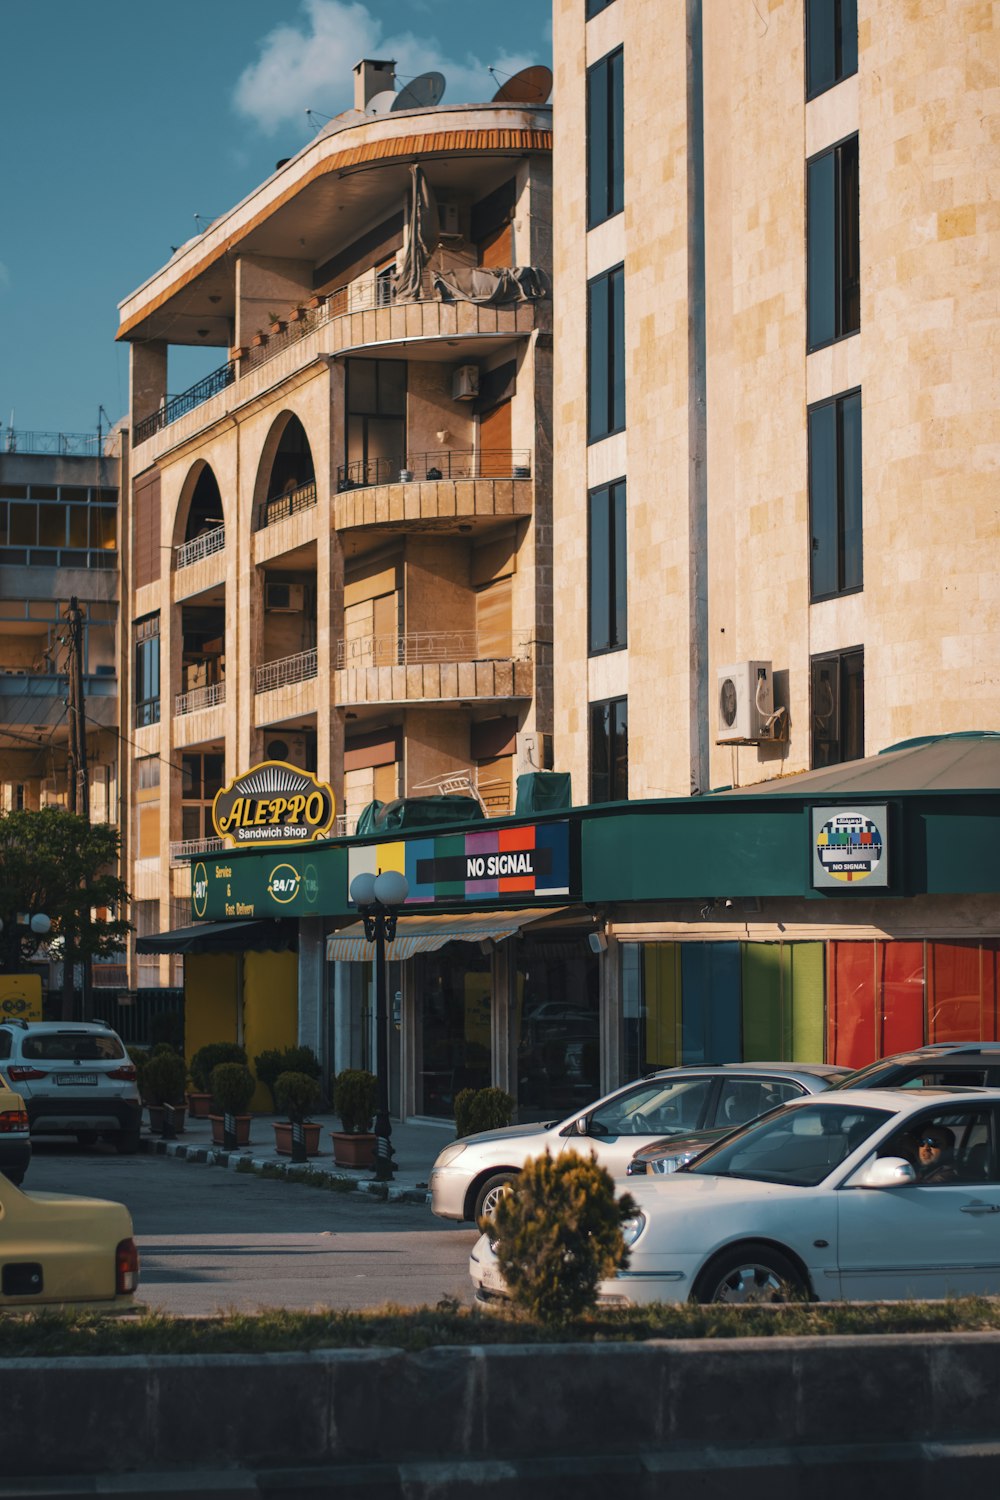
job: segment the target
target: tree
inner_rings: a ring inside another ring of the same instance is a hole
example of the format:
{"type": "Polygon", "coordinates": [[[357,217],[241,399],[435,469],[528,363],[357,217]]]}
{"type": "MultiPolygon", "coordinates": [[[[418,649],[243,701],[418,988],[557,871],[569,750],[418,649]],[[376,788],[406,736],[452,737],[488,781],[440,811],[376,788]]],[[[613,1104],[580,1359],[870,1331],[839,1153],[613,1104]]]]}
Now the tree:
{"type": "Polygon", "coordinates": [[[89,957],[107,957],[121,950],[132,927],[120,914],[129,901],[127,889],[117,874],[120,839],[117,829],[107,824],[91,824],[84,818],[57,808],[46,808],[39,811],[16,811],[0,815],[0,972],[18,972],[42,943],[61,937],[65,964],[70,964],[89,957]],[[42,914],[48,916],[52,925],[48,935],[37,935],[19,918],[42,914]]]}

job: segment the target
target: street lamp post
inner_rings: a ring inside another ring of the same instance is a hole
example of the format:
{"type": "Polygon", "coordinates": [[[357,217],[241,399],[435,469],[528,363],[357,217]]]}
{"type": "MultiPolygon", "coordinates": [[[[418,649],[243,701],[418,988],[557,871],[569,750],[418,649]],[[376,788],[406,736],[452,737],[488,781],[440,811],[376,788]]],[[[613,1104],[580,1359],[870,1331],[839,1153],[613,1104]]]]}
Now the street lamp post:
{"type": "Polygon", "coordinates": [[[367,873],[358,874],[350,885],[350,897],[363,916],[366,939],[375,945],[376,1055],[377,1097],[375,1175],[378,1181],[390,1181],[394,1170],[389,1111],[387,970],[385,944],[392,941],[395,933],[399,907],[405,903],[409,889],[406,877],[396,871],[385,871],[377,876],[367,873]]]}

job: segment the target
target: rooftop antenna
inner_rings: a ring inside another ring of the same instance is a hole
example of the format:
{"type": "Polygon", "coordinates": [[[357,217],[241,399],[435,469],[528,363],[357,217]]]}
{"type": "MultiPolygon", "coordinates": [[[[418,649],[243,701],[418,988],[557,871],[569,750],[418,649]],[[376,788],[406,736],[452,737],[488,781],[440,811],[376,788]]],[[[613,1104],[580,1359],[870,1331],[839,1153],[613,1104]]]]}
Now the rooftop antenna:
{"type": "Polygon", "coordinates": [[[498,89],[491,102],[506,102],[539,105],[546,103],[550,96],[553,83],[553,73],[546,65],[534,65],[523,69],[513,76],[502,74],[491,65],[489,71],[494,77],[501,76],[506,80],[498,89]]]}
{"type": "Polygon", "coordinates": [[[199,233],[203,232],[209,228],[217,216],[205,216],[196,211],[193,216],[199,233]]]}
{"type": "Polygon", "coordinates": [[[322,128],[323,123],[327,123],[334,117],[328,117],[317,111],[307,107],[304,112],[314,133],[318,133],[322,128]],[[316,121],[320,123],[314,123],[314,116],[316,121]]]}
{"type": "Polygon", "coordinates": [[[391,107],[393,112],[397,111],[431,107],[439,103],[445,91],[446,83],[444,75],[438,72],[429,71],[414,78],[400,91],[391,107]]]}

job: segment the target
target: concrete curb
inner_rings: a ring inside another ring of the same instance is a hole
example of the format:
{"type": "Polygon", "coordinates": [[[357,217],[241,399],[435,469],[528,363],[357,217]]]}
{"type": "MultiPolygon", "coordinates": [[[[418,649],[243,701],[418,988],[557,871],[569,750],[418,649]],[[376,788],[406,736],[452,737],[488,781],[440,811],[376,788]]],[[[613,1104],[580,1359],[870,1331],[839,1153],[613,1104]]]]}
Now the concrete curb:
{"type": "Polygon", "coordinates": [[[190,1146],[183,1142],[143,1136],[140,1140],[140,1153],[156,1155],[232,1170],[249,1170],[260,1171],[266,1168],[282,1177],[304,1171],[353,1185],[356,1191],[367,1193],[387,1201],[430,1204],[430,1193],[424,1189],[398,1186],[356,1176],[348,1171],[293,1163],[268,1157],[258,1157],[247,1151],[228,1151],[212,1147],[190,1146]]]}

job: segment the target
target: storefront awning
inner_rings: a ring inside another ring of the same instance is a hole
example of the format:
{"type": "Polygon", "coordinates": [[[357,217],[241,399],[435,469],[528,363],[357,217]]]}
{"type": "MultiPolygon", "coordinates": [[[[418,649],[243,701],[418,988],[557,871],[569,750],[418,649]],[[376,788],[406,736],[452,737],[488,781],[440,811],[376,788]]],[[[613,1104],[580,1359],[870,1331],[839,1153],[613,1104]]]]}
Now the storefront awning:
{"type": "Polygon", "coordinates": [[[163,933],[139,937],[136,941],[136,952],[142,954],[195,954],[219,952],[268,951],[284,951],[293,946],[296,939],[297,923],[268,920],[257,921],[201,923],[175,929],[163,933]]]}
{"type": "MultiPolygon", "coordinates": [[[[452,941],[475,942],[490,940],[498,942],[510,937],[526,926],[557,914],[562,908],[551,908],[485,914],[413,917],[400,916],[394,940],[386,945],[386,956],[389,961],[402,961],[419,953],[435,951],[452,941]]],[[[372,962],[373,946],[365,937],[363,921],[327,937],[327,960],[346,962],[372,962]]]]}

